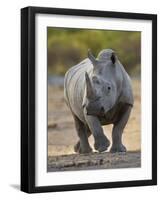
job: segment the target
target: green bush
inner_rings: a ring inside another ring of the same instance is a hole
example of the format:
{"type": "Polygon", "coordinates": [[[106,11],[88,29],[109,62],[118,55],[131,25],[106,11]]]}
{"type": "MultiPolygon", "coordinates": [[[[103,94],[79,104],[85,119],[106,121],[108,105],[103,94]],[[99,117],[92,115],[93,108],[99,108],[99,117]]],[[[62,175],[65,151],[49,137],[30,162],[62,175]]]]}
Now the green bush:
{"type": "Polygon", "coordinates": [[[125,31],[94,30],[80,29],[58,28],[54,28],[50,27],[47,31],[48,37],[48,74],[55,74],[64,75],[68,68],[78,63],[87,57],[87,52],[90,48],[92,52],[97,58],[98,53],[103,49],[110,48],[115,50],[120,60],[129,74],[137,76],[140,75],[140,62],[141,57],[140,56],[141,52],[140,48],[141,38],[141,32],[125,31]]]}

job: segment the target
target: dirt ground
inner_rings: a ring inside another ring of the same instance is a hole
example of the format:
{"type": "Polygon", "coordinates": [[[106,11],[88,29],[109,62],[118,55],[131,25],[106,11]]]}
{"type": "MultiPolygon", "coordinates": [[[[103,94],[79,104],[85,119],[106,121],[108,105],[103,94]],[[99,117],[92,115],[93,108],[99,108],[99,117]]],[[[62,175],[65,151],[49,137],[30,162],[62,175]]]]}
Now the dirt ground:
{"type": "MultiPolygon", "coordinates": [[[[136,167],[140,167],[141,163],[140,156],[141,158],[141,126],[140,120],[141,115],[140,104],[140,81],[135,79],[132,81],[134,96],[134,106],[129,120],[124,131],[123,138],[123,143],[127,149],[127,153],[121,153],[113,154],[108,152],[101,153],[95,152],[91,154],[85,155],[79,155],[74,153],[73,147],[78,140],[77,134],[75,130],[72,116],[69,110],[64,101],[63,94],[63,87],[58,86],[48,85],[48,171],[69,170],[91,169],[110,168],[119,168],[136,167]]],[[[107,137],[111,140],[111,135],[112,125],[108,125],[103,127],[105,133],[107,137]]],[[[93,138],[92,135],[89,139],[91,145],[93,148],[93,138]]]]}

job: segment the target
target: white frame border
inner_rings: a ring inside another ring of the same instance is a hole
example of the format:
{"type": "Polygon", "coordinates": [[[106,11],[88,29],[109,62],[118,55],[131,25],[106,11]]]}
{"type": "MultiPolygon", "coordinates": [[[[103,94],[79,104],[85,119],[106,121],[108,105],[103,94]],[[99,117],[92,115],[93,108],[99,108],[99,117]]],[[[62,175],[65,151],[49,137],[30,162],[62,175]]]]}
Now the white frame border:
{"type": "Polygon", "coordinates": [[[152,178],[152,92],[152,41],[152,20],[144,20],[124,19],[96,17],[73,16],[42,14],[36,14],[35,33],[35,52],[36,58],[35,62],[36,76],[35,82],[36,86],[36,94],[35,98],[36,112],[36,122],[35,142],[36,140],[35,149],[35,186],[51,186],[72,184],[91,183],[126,181],[143,180],[147,180],[152,178]],[[47,173],[47,146],[46,148],[47,140],[47,65],[47,26],[58,27],[80,28],[97,29],[137,31],[141,31],[141,97],[142,101],[141,108],[141,139],[142,137],[141,146],[141,168],[117,169],[92,170],[63,172],[53,172],[47,173]]]}

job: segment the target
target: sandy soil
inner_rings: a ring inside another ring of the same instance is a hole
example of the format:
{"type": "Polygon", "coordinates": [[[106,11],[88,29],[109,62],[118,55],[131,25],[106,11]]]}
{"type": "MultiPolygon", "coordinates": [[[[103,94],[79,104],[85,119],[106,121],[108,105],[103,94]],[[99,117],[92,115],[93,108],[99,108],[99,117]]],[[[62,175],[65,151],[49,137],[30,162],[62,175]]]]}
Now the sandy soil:
{"type": "MultiPolygon", "coordinates": [[[[141,163],[140,160],[141,143],[140,124],[140,114],[140,80],[132,80],[135,101],[130,118],[126,127],[124,131],[123,138],[123,142],[126,147],[128,151],[126,154],[111,154],[107,152],[103,153],[95,153],[87,155],[81,155],[74,154],[73,146],[78,140],[77,134],[75,130],[72,116],[69,110],[64,101],[63,94],[63,88],[58,86],[49,85],[48,88],[48,171],[81,169],[110,168],[139,167],[141,163]],[[81,168],[79,164],[80,160],[85,160],[85,163],[82,161],[81,168]],[[96,160],[96,165],[94,161],[91,160],[96,160]],[[75,162],[76,159],[78,163],[75,162]],[[71,162],[69,165],[69,160],[71,162]],[[62,160],[64,161],[62,164],[62,160]]],[[[111,140],[111,135],[112,125],[108,125],[103,127],[105,133],[107,137],[111,140]]],[[[91,146],[93,146],[93,140],[92,135],[89,139],[91,146]]]]}
{"type": "Polygon", "coordinates": [[[94,152],[96,153],[84,154],[79,154],[81,155],[75,154],[56,156],[49,156],[48,159],[48,172],[74,170],[94,169],[107,169],[126,168],[135,168],[140,167],[141,160],[141,156],[140,152],[136,152],[118,153],[113,153],[113,154],[108,152],[98,153],[94,152]]]}

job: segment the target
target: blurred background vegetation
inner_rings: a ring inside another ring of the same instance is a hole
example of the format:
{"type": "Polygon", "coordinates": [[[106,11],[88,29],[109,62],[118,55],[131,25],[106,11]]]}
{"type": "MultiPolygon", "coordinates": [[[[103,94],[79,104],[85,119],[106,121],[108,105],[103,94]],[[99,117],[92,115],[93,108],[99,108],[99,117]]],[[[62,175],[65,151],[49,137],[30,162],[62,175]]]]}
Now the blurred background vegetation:
{"type": "Polygon", "coordinates": [[[119,59],[125,68],[128,73],[132,76],[140,77],[141,50],[141,32],[129,31],[120,31],[98,30],[77,29],[67,28],[56,28],[48,27],[47,31],[48,39],[48,52],[47,56],[48,62],[48,75],[64,75],[67,70],[72,66],[77,64],[81,61],[87,57],[87,52],[90,48],[92,52],[96,58],[98,54],[102,49],[111,48],[116,52],[119,59]]]}

